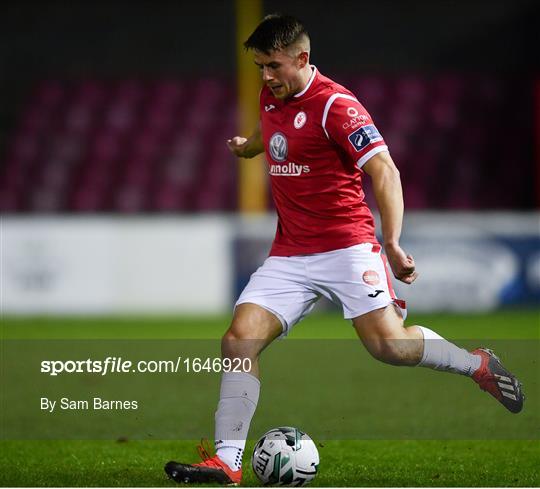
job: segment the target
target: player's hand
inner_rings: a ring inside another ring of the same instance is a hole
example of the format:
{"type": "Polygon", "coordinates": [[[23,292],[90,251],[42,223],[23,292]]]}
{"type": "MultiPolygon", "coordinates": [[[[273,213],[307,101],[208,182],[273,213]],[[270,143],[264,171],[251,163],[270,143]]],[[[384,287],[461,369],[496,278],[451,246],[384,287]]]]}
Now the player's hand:
{"type": "Polygon", "coordinates": [[[226,143],[230,151],[235,155],[239,157],[248,157],[247,153],[248,139],[240,136],[237,136],[227,140],[226,143]]]}
{"type": "Polygon", "coordinates": [[[413,257],[410,255],[405,253],[399,245],[389,245],[385,247],[385,253],[393,273],[396,278],[404,283],[411,284],[417,278],[418,274],[415,270],[415,263],[413,257]]]}

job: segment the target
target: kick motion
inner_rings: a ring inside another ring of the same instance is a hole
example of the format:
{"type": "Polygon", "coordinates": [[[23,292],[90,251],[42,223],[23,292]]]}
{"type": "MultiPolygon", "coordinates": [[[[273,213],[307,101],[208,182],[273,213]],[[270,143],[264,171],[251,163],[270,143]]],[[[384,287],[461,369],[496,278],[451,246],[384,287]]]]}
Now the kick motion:
{"type": "Polygon", "coordinates": [[[390,275],[407,284],[412,284],[417,276],[414,259],[401,248],[400,240],[404,209],[400,175],[372,118],[353,93],[325,76],[309,63],[310,41],[306,30],[298,20],[288,16],[270,15],[263,20],[244,44],[246,48],[252,50],[264,84],[260,94],[260,124],[249,138],[237,136],[226,142],[237,157],[250,158],[265,151],[268,163],[273,196],[279,219],[275,238],[268,258],[253,275],[237,301],[232,322],[222,341],[222,358],[250,358],[251,367],[248,371],[223,373],[219,401],[215,417],[215,455],[211,456],[207,447],[198,448],[203,462],[196,464],[168,462],[164,469],[169,477],[180,483],[205,482],[239,484],[242,478],[242,459],[250,424],[258,403],[260,388],[258,359],[263,349],[280,336],[284,336],[309,313],[322,295],[341,308],[345,319],[350,320],[364,346],[375,359],[396,366],[418,366],[468,376],[512,413],[521,412],[524,398],[520,383],[490,350],[482,348],[470,352],[455,345],[425,326],[405,326],[406,304],[395,296],[390,275]],[[370,177],[381,220],[382,245],[376,239],[373,215],[365,202],[362,181],[366,173],[370,177]]]}

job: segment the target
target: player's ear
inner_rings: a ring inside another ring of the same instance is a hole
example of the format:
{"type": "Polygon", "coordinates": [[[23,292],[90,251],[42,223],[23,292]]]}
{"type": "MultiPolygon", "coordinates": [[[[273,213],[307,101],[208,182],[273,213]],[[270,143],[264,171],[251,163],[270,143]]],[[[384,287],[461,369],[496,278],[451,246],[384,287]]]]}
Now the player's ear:
{"type": "Polygon", "coordinates": [[[305,51],[302,51],[298,56],[298,64],[300,69],[305,67],[309,62],[309,52],[305,51]]]}

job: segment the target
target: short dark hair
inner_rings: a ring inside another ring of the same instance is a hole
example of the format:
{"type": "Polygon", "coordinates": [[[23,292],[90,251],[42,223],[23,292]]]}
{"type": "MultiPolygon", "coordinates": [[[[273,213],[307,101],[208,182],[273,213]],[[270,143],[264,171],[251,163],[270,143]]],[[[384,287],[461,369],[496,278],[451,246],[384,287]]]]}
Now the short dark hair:
{"type": "Polygon", "coordinates": [[[291,16],[279,14],[270,14],[265,17],[250,36],[244,43],[245,50],[256,50],[269,55],[271,51],[284,49],[297,41],[303,36],[310,37],[302,23],[297,19],[291,16]]]}

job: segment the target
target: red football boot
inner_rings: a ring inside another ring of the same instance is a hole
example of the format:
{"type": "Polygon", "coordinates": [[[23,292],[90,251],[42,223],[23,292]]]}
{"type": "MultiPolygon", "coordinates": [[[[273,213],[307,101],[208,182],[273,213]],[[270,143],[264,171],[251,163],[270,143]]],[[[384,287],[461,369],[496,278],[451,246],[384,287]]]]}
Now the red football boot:
{"type": "Polygon", "coordinates": [[[179,483],[218,483],[226,485],[239,485],[242,478],[242,469],[234,471],[216,455],[211,458],[207,450],[209,442],[204,443],[201,439],[201,444],[196,448],[203,461],[197,464],[186,464],[170,461],[165,465],[164,470],[170,478],[179,483]]]}
{"type": "Polygon", "coordinates": [[[519,413],[523,407],[524,395],[521,388],[522,385],[515,376],[503,367],[499,359],[491,350],[483,348],[478,348],[470,353],[481,356],[481,364],[478,370],[472,375],[472,379],[477,383],[481,389],[488,392],[509,410],[513,413],[519,413]]]}

